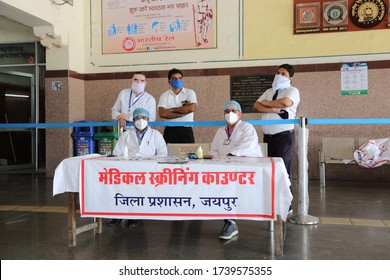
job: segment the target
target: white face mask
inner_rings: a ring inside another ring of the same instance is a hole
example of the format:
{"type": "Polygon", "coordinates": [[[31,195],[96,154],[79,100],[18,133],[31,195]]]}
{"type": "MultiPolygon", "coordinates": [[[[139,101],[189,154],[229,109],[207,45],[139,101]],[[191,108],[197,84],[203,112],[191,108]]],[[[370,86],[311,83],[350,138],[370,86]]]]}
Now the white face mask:
{"type": "Polygon", "coordinates": [[[131,88],[133,92],[134,91],[137,95],[138,94],[144,91],[145,87],[145,84],[143,83],[132,82],[131,88]]]}
{"type": "Polygon", "coordinates": [[[291,83],[290,79],[287,78],[281,75],[277,74],[276,74],[273,81],[272,85],[272,89],[275,91],[281,89],[283,89],[289,87],[291,83]]]}
{"type": "Polygon", "coordinates": [[[232,112],[228,112],[230,113],[225,114],[225,119],[227,123],[231,125],[235,124],[238,120],[238,115],[232,112]]]}
{"type": "Polygon", "coordinates": [[[136,128],[140,130],[144,130],[148,125],[148,121],[147,121],[143,119],[140,119],[136,120],[134,124],[136,128]]]}

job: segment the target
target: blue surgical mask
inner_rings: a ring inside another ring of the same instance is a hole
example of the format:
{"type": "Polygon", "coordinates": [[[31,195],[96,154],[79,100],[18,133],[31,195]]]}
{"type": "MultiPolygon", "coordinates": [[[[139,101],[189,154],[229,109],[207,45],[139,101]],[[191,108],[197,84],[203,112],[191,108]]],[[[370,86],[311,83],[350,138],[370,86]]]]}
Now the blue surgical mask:
{"type": "Polygon", "coordinates": [[[178,79],[179,80],[171,80],[170,82],[172,87],[176,89],[179,89],[183,87],[183,81],[178,79]]]}

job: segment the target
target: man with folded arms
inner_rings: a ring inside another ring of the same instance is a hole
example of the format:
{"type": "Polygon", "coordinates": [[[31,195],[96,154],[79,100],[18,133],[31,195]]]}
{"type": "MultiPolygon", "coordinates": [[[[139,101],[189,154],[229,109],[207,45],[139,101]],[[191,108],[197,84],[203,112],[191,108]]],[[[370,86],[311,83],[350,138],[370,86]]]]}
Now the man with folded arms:
{"type": "MultiPolygon", "coordinates": [[[[298,106],[300,102],[300,95],[298,89],[290,85],[294,75],[294,67],[288,64],[282,64],[278,68],[271,88],[265,91],[257,100],[254,105],[255,111],[262,113],[262,120],[270,120],[295,119],[298,106]]],[[[268,144],[268,157],[281,157],[283,160],[291,181],[290,190],[292,194],[292,163],[295,143],[294,124],[279,124],[277,125],[263,125],[262,130],[264,137],[263,142],[268,144]]]]}

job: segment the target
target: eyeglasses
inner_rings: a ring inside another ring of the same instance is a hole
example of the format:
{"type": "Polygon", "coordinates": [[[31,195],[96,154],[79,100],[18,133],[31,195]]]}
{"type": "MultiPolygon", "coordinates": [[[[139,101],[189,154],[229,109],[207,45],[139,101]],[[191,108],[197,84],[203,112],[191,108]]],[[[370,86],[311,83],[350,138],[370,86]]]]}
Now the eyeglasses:
{"type": "Polygon", "coordinates": [[[231,112],[235,113],[235,114],[240,111],[236,109],[227,109],[223,111],[227,114],[231,112]]]}
{"type": "Polygon", "coordinates": [[[171,80],[181,80],[184,78],[182,77],[171,77],[171,80]]]}
{"type": "Polygon", "coordinates": [[[133,117],[133,121],[135,121],[141,119],[148,120],[149,118],[145,116],[138,116],[134,118],[133,117]]]}

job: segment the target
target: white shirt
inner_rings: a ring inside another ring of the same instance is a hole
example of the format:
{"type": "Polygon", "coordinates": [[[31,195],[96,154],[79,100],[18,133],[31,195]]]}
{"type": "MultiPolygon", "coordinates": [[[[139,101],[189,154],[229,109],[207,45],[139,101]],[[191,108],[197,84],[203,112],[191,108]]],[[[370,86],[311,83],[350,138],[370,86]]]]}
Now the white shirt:
{"type": "Polygon", "coordinates": [[[256,157],[262,157],[263,155],[261,148],[258,143],[258,137],[257,133],[255,129],[250,123],[244,122],[240,120],[235,126],[229,140],[226,130],[226,126],[218,129],[214,138],[211,144],[210,151],[211,155],[221,156],[225,156],[230,153],[235,156],[256,157]]]}
{"type": "MultiPolygon", "coordinates": [[[[280,99],[286,97],[290,99],[293,103],[291,107],[284,108],[289,114],[289,119],[295,119],[296,117],[297,108],[299,104],[300,100],[300,95],[298,89],[294,87],[290,86],[290,87],[283,89],[279,89],[277,99],[280,99]]],[[[262,128],[263,134],[271,134],[271,135],[285,131],[292,130],[294,129],[294,124],[277,124],[273,125],[263,125],[262,128]]],[[[265,91],[257,100],[259,102],[266,100],[271,101],[275,93],[271,87],[265,91]]],[[[279,120],[283,119],[277,114],[275,113],[262,113],[262,120],[279,120]]]]}
{"type": "Polygon", "coordinates": [[[116,119],[118,115],[123,114],[130,114],[130,118],[129,121],[132,121],[133,111],[137,108],[144,108],[148,110],[149,114],[149,121],[153,123],[156,119],[156,101],[154,97],[145,91],[139,95],[137,98],[134,93],[132,93],[131,89],[125,89],[120,92],[116,101],[114,105],[111,110],[112,114],[112,119],[116,119]]]}
{"type": "Polygon", "coordinates": [[[126,146],[128,149],[129,153],[128,153],[130,157],[138,156],[141,157],[151,157],[155,156],[160,157],[168,156],[168,153],[166,144],[161,133],[158,131],[149,127],[147,129],[140,144],[138,144],[138,141],[135,128],[131,127],[130,129],[125,131],[121,136],[118,141],[114,149],[113,154],[115,156],[122,156],[126,146]]]}
{"type": "MultiPolygon", "coordinates": [[[[189,103],[187,104],[197,103],[197,99],[196,94],[193,90],[185,88],[181,88],[183,89],[176,95],[171,89],[165,92],[160,96],[159,100],[158,107],[162,107],[167,109],[180,107],[184,105],[182,104],[189,103]]],[[[186,122],[193,121],[194,119],[194,113],[192,112],[184,116],[172,119],[168,119],[167,121],[178,122],[186,122]]]]}

